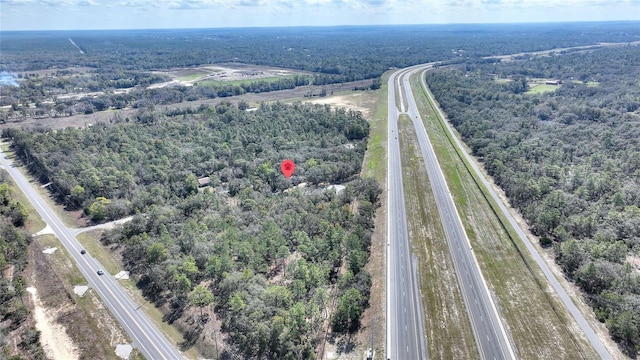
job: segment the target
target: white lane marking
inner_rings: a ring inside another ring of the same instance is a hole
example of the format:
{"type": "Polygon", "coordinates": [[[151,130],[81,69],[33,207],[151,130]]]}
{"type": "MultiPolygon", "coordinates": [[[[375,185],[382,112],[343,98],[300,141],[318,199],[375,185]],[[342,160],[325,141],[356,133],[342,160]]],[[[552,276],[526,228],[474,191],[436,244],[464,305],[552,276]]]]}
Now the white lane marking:
{"type": "MultiPolygon", "coordinates": [[[[77,239],[71,235],[70,230],[64,226],[61,222],[52,212],[48,205],[35,190],[31,186],[29,182],[24,175],[14,168],[15,171],[8,171],[14,179],[16,183],[23,193],[34,206],[42,219],[49,225],[54,228],[54,232],[64,246],[68,245],[71,250],[77,251],[77,239]]],[[[158,352],[159,354],[163,354],[149,336],[148,332],[143,330],[141,324],[134,318],[106,284],[103,279],[98,278],[121,307],[138,327],[141,332],[158,352]]],[[[118,311],[114,311],[118,317],[123,319],[123,325],[132,330],[131,328],[118,311]]],[[[91,267],[86,257],[81,257],[87,266],[91,267]]],[[[106,297],[103,297],[103,300],[113,305],[112,301],[106,297]]],[[[146,350],[146,347],[138,340],[140,346],[146,350]]],[[[133,337],[137,337],[133,331],[131,331],[133,337]]],[[[75,260],[75,254],[71,256],[75,260]]],[[[102,293],[101,289],[95,289],[102,293]]],[[[91,275],[91,270],[87,272],[91,275]]]]}

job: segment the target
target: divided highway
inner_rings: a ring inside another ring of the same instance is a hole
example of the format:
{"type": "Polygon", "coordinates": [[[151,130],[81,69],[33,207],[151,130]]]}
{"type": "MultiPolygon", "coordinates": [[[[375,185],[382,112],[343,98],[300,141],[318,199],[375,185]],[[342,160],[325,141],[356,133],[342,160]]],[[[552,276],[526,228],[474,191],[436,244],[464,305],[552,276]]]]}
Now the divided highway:
{"type": "Polygon", "coordinates": [[[388,83],[388,166],[387,273],[387,360],[426,359],[427,355],[419,291],[415,278],[417,274],[412,269],[402,181],[402,173],[397,124],[399,116],[404,113],[410,117],[414,124],[432,188],[445,233],[474,332],[478,349],[483,359],[511,359],[515,358],[511,345],[502,326],[501,321],[473,255],[465,232],[417,109],[408,80],[413,73],[431,67],[431,63],[396,71],[390,77],[388,83]]]}
{"type": "Polygon", "coordinates": [[[387,183],[388,190],[387,223],[387,335],[386,358],[390,360],[412,360],[427,359],[426,338],[424,334],[424,323],[422,319],[422,310],[416,276],[412,262],[414,261],[410,251],[410,244],[406,217],[399,142],[398,138],[397,121],[399,114],[396,104],[396,88],[397,78],[401,71],[397,71],[388,80],[388,152],[387,183]]]}
{"type": "MultiPolygon", "coordinates": [[[[425,164],[461,289],[480,355],[482,359],[516,359],[515,353],[474,255],[460,218],[439,165],[414,99],[408,78],[418,72],[423,73],[431,69],[434,63],[429,63],[398,70],[391,75],[388,81],[388,164],[387,185],[388,189],[387,244],[387,360],[426,359],[427,355],[416,270],[410,271],[411,264],[402,179],[402,174],[397,125],[399,116],[404,113],[412,120],[425,164]]],[[[571,299],[496,193],[467,153],[462,152],[492,196],[562,301],[600,357],[604,359],[612,358],[606,347],[571,299]]],[[[447,129],[460,149],[464,149],[447,122],[447,129]]],[[[446,118],[436,105],[435,109],[441,118],[446,118]]],[[[427,88],[424,78],[421,74],[422,85],[427,88]]],[[[435,103],[432,95],[427,91],[427,96],[435,103]]]]}
{"type": "MultiPolygon", "coordinates": [[[[481,171],[466,151],[462,151],[462,153],[475,172],[479,177],[484,186],[487,188],[491,196],[498,205],[499,209],[503,213],[518,236],[540,268],[551,285],[565,306],[598,354],[603,359],[611,359],[612,356],[607,349],[602,340],[595,332],[584,316],[573,302],[570,297],[555,276],[547,264],[530,241],[515,219],[495,191],[487,179],[483,176],[481,171]]],[[[460,141],[454,134],[449,123],[445,121],[447,130],[456,143],[457,148],[464,149],[460,141]]],[[[435,109],[442,119],[446,119],[445,115],[437,105],[435,109]]],[[[425,78],[421,75],[421,81],[425,89],[427,89],[425,78]]],[[[431,93],[427,91],[427,95],[435,105],[435,102],[431,93]]]]}
{"type": "Polygon", "coordinates": [[[49,226],[65,247],[70,253],[80,271],[88,281],[90,285],[96,292],[133,341],[133,346],[139,349],[142,354],[148,359],[169,359],[174,360],[183,359],[182,355],[167,339],[146,316],[142,311],[138,310],[138,306],[123,289],[114,277],[107,273],[101,276],[97,274],[97,270],[104,269],[97,260],[93,258],[88,253],[83,256],[80,252],[82,247],[73,235],[72,230],[65,226],[41,196],[18,169],[14,167],[12,163],[0,149],[0,164],[8,172],[43,219],[49,226]]]}
{"type": "Polygon", "coordinates": [[[431,144],[413,96],[409,81],[409,77],[415,73],[431,66],[427,65],[420,67],[416,67],[401,74],[399,78],[403,93],[407,103],[407,109],[406,113],[412,121],[415,128],[420,148],[445,234],[448,245],[454,264],[459,284],[474,333],[477,346],[482,359],[514,359],[515,355],[508,337],[503,327],[502,322],[473,253],[463,225],[431,144]]]}

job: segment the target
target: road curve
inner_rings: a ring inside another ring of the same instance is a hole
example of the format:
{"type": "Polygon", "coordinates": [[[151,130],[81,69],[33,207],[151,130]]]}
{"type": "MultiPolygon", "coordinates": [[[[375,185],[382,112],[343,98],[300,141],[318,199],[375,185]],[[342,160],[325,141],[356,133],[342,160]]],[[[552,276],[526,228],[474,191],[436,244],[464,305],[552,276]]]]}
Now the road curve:
{"type": "Polygon", "coordinates": [[[400,78],[407,105],[407,114],[413,122],[421,151],[448,245],[469,318],[473,329],[479,353],[482,359],[514,359],[515,355],[512,345],[504,329],[501,319],[471,248],[470,243],[445,179],[431,144],[413,96],[409,81],[409,77],[415,73],[431,66],[426,65],[416,67],[403,73],[400,78]]]}
{"type": "Polygon", "coordinates": [[[65,226],[41,196],[32,186],[22,173],[17,169],[0,149],[0,164],[10,175],[44,220],[51,228],[71,255],[80,271],[133,341],[133,346],[139,349],[142,354],[148,359],[159,359],[176,360],[185,358],[179,352],[147,317],[143,312],[138,310],[138,306],[123,289],[114,277],[107,273],[101,276],[97,275],[96,270],[104,269],[96,259],[92,258],[90,254],[81,255],[80,252],[82,248],[70,229],[65,226]]]}
{"type": "Polygon", "coordinates": [[[427,359],[426,338],[424,334],[424,327],[415,263],[411,254],[405,208],[400,151],[398,136],[397,122],[399,114],[396,104],[396,90],[398,75],[403,71],[397,71],[388,79],[388,140],[387,189],[388,193],[387,202],[387,333],[386,359],[391,360],[412,360],[427,359]]]}

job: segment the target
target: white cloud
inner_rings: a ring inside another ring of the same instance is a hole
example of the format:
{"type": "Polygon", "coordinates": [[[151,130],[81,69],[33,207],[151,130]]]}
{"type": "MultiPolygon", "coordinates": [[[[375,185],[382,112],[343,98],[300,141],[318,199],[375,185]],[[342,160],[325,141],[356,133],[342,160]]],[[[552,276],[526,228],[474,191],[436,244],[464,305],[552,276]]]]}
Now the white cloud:
{"type": "Polygon", "coordinates": [[[327,25],[341,25],[423,23],[496,22],[634,20],[640,20],[640,0],[0,0],[0,25],[1,29],[116,28],[198,27],[327,25]],[[50,16],[52,10],[56,12],[56,16],[50,16]]]}

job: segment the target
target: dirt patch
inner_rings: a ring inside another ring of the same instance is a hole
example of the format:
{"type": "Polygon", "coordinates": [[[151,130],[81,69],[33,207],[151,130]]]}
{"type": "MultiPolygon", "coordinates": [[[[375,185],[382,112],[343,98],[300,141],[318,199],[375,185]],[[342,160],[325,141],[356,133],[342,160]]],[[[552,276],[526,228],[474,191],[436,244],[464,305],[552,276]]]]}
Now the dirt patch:
{"type": "MultiPolygon", "coordinates": [[[[54,346],[58,347],[61,342],[60,337],[64,337],[66,352],[72,352],[53,356],[47,353],[50,358],[57,359],[117,359],[114,350],[114,346],[119,343],[127,343],[128,339],[117,323],[91,289],[85,293],[83,297],[78,297],[73,291],[73,286],[85,281],[78,272],[65,250],[60,250],[51,255],[43,254],[40,242],[44,240],[51,243],[51,239],[44,236],[29,244],[29,262],[32,269],[30,276],[30,282],[37,289],[38,305],[48,317],[47,326],[55,337],[54,346]]],[[[37,328],[43,332],[43,344],[47,350],[47,344],[43,329],[37,328]]]]}
{"type": "Polygon", "coordinates": [[[118,356],[123,359],[129,359],[129,357],[133,349],[130,344],[118,344],[115,351],[118,356]]]}
{"type": "Polygon", "coordinates": [[[626,261],[633,265],[634,268],[636,272],[640,271],[640,257],[630,255],[626,257],[626,261]]]}
{"type": "Polygon", "coordinates": [[[42,253],[49,255],[54,254],[57,250],[57,248],[55,247],[51,248],[47,248],[41,252],[44,252],[42,253]]]}
{"type": "MultiPolygon", "coordinates": [[[[193,101],[186,101],[174,104],[157,106],[157,111],[164,111],[176,109],[190,108],[195,109],[202,105],[207,106],[213,106],[222,102],[238,102],[243,101],[253,104],[259,104],[263,102],[280,101],[288,101],[317,98],[323,89],[328,93],[334,93],[352,91],[357,87],[367,87],[372,83],[371,79],[352,82],[319,86],[313,85],[303,86],[291,89],[259,93],[249,93],[237,96],[193,101]]],[[[35,127],[49,129],[60,129],[68,127],[76,127],[80,128],[100,123],[108,124],[119,118],[125,121],[134,119],[139,109],[126,108],[121,110],[109,110],[87,114],[81,114],[65,117],[28,118],[22,121],[12,121],[0,125],[0,129],[7,128],[35,127]]]]}
{"type": "Polygon", "coordinates": [[[26,290],[30,293],[34,306],[34,315],[36,323],[36,327],[41,333],[40,339],[43,345],[44,351],[49,358],[56,359],[79,359],[79,353],[77,348],[67,334],[65,328],[59,324],[55,322],[56,312],[46,309],[42,304],[38,297],[36,288],[29,286],[26,290]]]}
{"type": "Polygon", "coordinates": [[[79,296],[82,297],[88,290],[89,289],[88,286],[83,286],[79,285],[74,287],[74,293],[79,296]]]}
{"type": "Polygon", "coordinates": [[[273,77],[289,76],[304,73],[301,71],[279,68],[261,66],[240,64],[226,64],[222,65],[209,65],[190,68],[177,69],[166,72],[161,72],[160,74],[167,75],[173,78],[172,81],[156,84],[149,86],[150,89],[172,86],[192,86],[197,83],[203,81],[214,81],[227,82],[229,81],[256,80],[273,77]]]}
{"type": "Polygon", "coordinates": [[[375,103],[375,98],[367,95],[367,92],[358,92],[358,93],[330,96],[314,99],[309,102],[316,104],[328,104],[334,107],[346,108],[361,112],[365,118],[370,119],[373,114],[373,110],[375,103]]]}
{"type": "Polygon", "coordinates": [[[45,235],[48,234],[53,235],[54,233],[51,227],[47,224],[44,229],[41,230],[34,234],[33,236],[45,235]]]}
{"type": "Polygon", "coordinates": [[[9,280],[7,281],[12,281],[13,279],[15,267],[14,265],[8,265],[3,271],[3,278],[9,280]]]}

